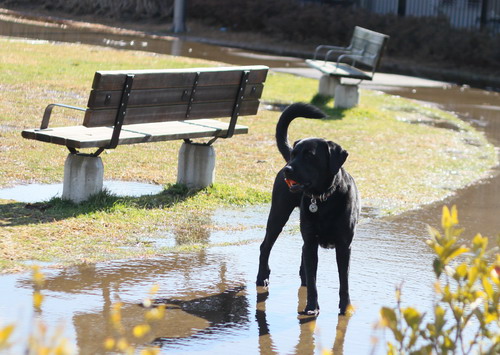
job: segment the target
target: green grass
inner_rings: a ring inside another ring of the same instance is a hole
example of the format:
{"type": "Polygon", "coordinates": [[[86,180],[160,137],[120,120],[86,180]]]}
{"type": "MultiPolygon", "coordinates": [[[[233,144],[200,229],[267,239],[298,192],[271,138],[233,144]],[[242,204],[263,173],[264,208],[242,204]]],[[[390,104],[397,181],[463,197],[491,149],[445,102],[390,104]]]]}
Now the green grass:
{"type": "MultiPolygon", "coordinates": [[[[211,246],[206,232],[217,228],[208,216],[214,208],[268,203],[275,175],[284,163],[275,146],[274,129],[280,112],[262,110],[256,116],[240,118],[239,123],[250,127],[250,134],[217,141],[216,185],[200,191],[191,191],[171,183],[176,181],[177,156],[181,141],[118,147],[102,154],[106,179],[148,182],[166,186],[161,194],[134,198],[117,197],[104,193],[78,206],[56,199],[46,203],[46,209],[26,209],[23,203],[0,200],[0,270],[13,270],[32,260],[69,264],[123,258],[150,257],[172,250],[191,250],[211,246]],[[151,238],[171,238],[176,234],[176,247],[160,247],[150,242],[151,238]]],[[[360,106],[347,110],[333,109],[332,101],[316,96],[317,80],[270,72],[262,100],[273,103],[313,102],[324,109],[330,117],[323,120],[297,119],[290,127],[290,141],[311,136],[321,136],[341,144],[350,154],[345,167],[355,177],[360,189],[364,206],[376,209],[383,215],[400,212],[442,199],[454,191],[483,177],[496,162],[496,152],[483,136],[451,114],[410,101],[371,91],[362,91],[360,106]],[[452,130],[412,122],[444,123],[456,129],[452,130]]],[[[53,101],[85,107],[93,75],[96,70],[113,69],[178,68],[223,65],[219,63],[132,51],[123,51],[83,45],[26,42],[0,38],[0,133],[2,141],[0,148],[0,188],[33,182],[42,183],[62,182],[64,161],[67,154],[65,147],[22,139],[20,133],[24,128],[38,127],[45,106],[53,101]]],[[[81,123],[82,117],[70,111],[57,108],[50,125],[74,125],[81,123]]]]}

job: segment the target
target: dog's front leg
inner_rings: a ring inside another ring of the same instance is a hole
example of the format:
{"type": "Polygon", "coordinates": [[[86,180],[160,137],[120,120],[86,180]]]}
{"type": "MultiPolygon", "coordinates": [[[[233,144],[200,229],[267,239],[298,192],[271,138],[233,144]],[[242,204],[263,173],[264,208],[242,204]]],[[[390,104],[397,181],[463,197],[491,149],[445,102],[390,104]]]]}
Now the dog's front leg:
{"type": "Polygon", "coordinates": [[[351,250],[349,246],[337,245],[336,248],[336,257],[338,269],[340,287],[339,288],[339,315],[345,315],[348,307],[350,304],[349,288],[348,279],[349,270],[350,256],[351,250]]]}
{"type": "Polygon", "coordinates": [[[307,284],[305,271],[304,264],[304,259],[302,255],[301,257],[301,263],[299,271],[299,275],[301,280],[301,286],[306,286],[307,284]]]}
{"type": "Polygon", "coordinates": [[[302,261],[305,275],[307,291],[307,302],[306,307],[303,313],[306,315],[319,315],[319,310],[318,297],[316,283],[318,260],[318,243],[315,237],[304,237],[304,243],[302,253],[302,261]]]}
{"type": "Polygon", "coordinates": [[[300,195],[293,194],[289,191],[288,187],[284,181],[283,171],[280,171],[276,176],[273,188],[271,208],[268,218],[265,237],[260,247],[259,268],[256,283],[257,286],[268,286],[270,274],[269,261],[271,250],[294,208],[298,206],[300,202],[300,195]]]}

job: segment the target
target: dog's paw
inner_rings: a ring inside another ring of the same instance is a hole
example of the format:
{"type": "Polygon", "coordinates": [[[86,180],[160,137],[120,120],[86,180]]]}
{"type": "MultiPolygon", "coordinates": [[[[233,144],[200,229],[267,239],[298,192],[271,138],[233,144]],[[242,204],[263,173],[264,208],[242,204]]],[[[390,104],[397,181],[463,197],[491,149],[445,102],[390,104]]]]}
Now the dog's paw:
{"type": "Polygon", "coordinates": [[[354,307],[350,304],[347,305],[347,306],[343,308],[339,308],[339,316],[349,316],[353,315],[355,311],[354,307]]]}
{"type": "Polygon", "coordinates": [[[269,279],[265,279],[263,280],[257,279],[256,284],[256,286],[267,287],[269,286],[269,279]]]}
{"type": "Polygon", "coordinates": [[[319,309],[305,309],[304,311],[298,313],[300,314],[298,315],[310,317],[315,317],[319,316],[319,309]]]}

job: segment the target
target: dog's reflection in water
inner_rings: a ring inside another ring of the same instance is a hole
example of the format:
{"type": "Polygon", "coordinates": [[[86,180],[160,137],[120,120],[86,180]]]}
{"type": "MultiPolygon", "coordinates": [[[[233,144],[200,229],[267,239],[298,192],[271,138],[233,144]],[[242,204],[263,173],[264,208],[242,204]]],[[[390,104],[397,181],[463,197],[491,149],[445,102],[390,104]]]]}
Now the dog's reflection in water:
{"type": "MultiPolygon", "coordinates": [[[[257,287],[257,295],[256,318],[258,324],[259,334],[259,352],[262,354],[278,354],[279,352],[274,344],[267,320],[266,315],[266,301],[269,295],[268,289],[264,287],[257,287]]],[[[315,333],[317,332],[316,325],[316,316],[299,316],[298,320],[300,328],[300,334],[295,349],[295,354],[311,354],[315,353],[316,345],[324,347],[327,344],[317,344],[315,333]]],[[[332,353],[338,355],[343,355],[344,343],[348,325],[351,318],[350,311],[347,314],[338,316],[338,322],[336,328],[335,340],[332,349],[332,353]]],[[[303,309],[307,298],[307,292],[306,287],[301,286],[298,291],[298,301],[299,299],[298,309],[303,309]]],[[[324,334],[330,331],[329,329],[321,329],[321,332],[324,334]]],[[[322,352],[325,348],[321,349],[322,352]]]]}
{"type": "MultiPolygon", "coordinates": [[[[212,338],[218,334],[228,334],[228,329],[246,327],[252,322],[250,315],[250,306],[245,286],[236,286],[214,295],[189,300],[169,299],[156,299],[154,303],[167,305],[167,309],[173,310],[178,309],[188,314],[207,321],[208,327],[201,329],[187,337],[165,336],[158,337],[151,343],[164,349],[184,344],[182,340],[212,338]]],[[[295,347],[295,354],[313,354],[318,346],[325,351],[328,343],[321,343],[318,334],[319,330],[325,338],[332,329],[316,329],[316,316],[298,316],[298,323],[300,331],[295,347]]],[[[267,288],[257,286],[257,300],[255,318],[258,326],[259,344],[259,353],[264,354],[276,354],[281,353],[274,344],[266,313],[266,304],[269,294],[267,288]]],[[[343,346],[350,315],[339,316],[336,333],[335,341],[332,348],[335,354],[343,354],[343,346]]],[[[302,286],[298,289],[299,309],[304,307],[307,296],[306,288],[302,286]]]]}
{"type": "Polygon", "coordinates": [[[165,305],[167,310],[180,310],[199,319],[205,320],[208,326],[202,329],[198,329],[192,334],[186,337],[168,336],[157,337],[151,344],[167,350],[170,346],[180,345],[183,339],[199,339],[208,337],[212,337],[216,334],[223,334],[230,328],[238,328],[250,322],[249,311],[249,304],[248,299],[245,293],[246,286],[236,286],[214,295],[187,300],[171,299],[154,299],[154,306],[165,305]]]}

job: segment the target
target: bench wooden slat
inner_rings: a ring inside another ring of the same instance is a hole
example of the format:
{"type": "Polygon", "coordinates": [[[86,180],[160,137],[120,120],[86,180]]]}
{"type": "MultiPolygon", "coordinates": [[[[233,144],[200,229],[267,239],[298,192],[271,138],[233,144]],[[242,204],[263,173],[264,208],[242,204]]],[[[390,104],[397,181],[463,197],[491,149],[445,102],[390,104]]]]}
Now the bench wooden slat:
{"type": "MultiPolygon", "coordinates": [[[[193,120],[127,125],[123,125],[119,140],[119,144],[132,144],[183,139],[223,136],[227,133],[229,123],[208,119],[202,119],[198,120],[193,120]]],[[[106,147],[110,143],[110,139],[113,131],[113,127],[95,127],[89,128],[81,126],[64,127],[50,128],[42,130],[35,129],[25,130],[21,133],[23,137],[79,149],[88,148],[106,147]]],[[[244,134],[248,133],[248,127],[241,125],[236,125],[234,134],[244,134]]]]}
{"type": "Polygon", "coordinates": [[[363,54],[357,61],[361,63],[370,67],[378,67],[378,62],[386,43],[389,37],[377,32],[366,29],[356,26],[353,34],[352,45],[354,52],[359,51],[363,54]]]}
{"type": "MultiPolygon", "coordinates": [[[[239,85],[241,78],[242,70],[237,68],[216,68],[190,69],[147,70],[115,71],[100,71],[95,74],[92,88],[95,90],[121,90],[125,82],[126,74],[134,74],[134,89],[149,89],[175,87],[192,87],[197,73],[200,72],[197,86],[239,85]]],[[[249,84],[255,84],[264,82],[267,75],[268,68],[264,66],[249,66],[247,70],[251,70],[249,77],[249,84]]]]}
{"type": "MultiPolygon", "coordinates": [[[[128,103],[128,107],[175,104],[180,104],[187,103],[192,94],[192,86],[181,87],[177,88],[151,89],[144,89],[136,90],[134,85],[130,94],[128,103]]],[[[196,94],[193,96],[194,104],[202,102],[234,101],[239,88],[238,85],[224,86],[200,87],[196,89],[196,94]]],[[[121,90],[92,90],[88,103],[88,108],[93,109],[118,108],[122,92],[121,90]]],[[[263,90],[263,84],[253,84],[246,87],[244,95],[247,99],[255,99],[261,97],[263,90]]]]}
{"type": "MultiPolygon", "coordinates": [[[[215,118],[230,117],[232,113],[234,105],[234,101],[228,101],[226,102],[204,103],[193,104],[188,117],[186,115],[188,111],[188,104],[160,106],[155,106],[128,108],[127,110],[124,124],[135,124],[153,122],[168,121],[190,119],[198,119],[206,117],[215,118]]],[[[87,127],[108,126],[113,126],[115,121],[117,109],[103,110],[94,110],[90,109],[86,111],[83,125],[87,127]]],[[[244,101],[241,105],[239,112],[240,115],[253,115],[257,113],[259,105],[259,100],[252,100],[250,101],[244,101]]]]}

